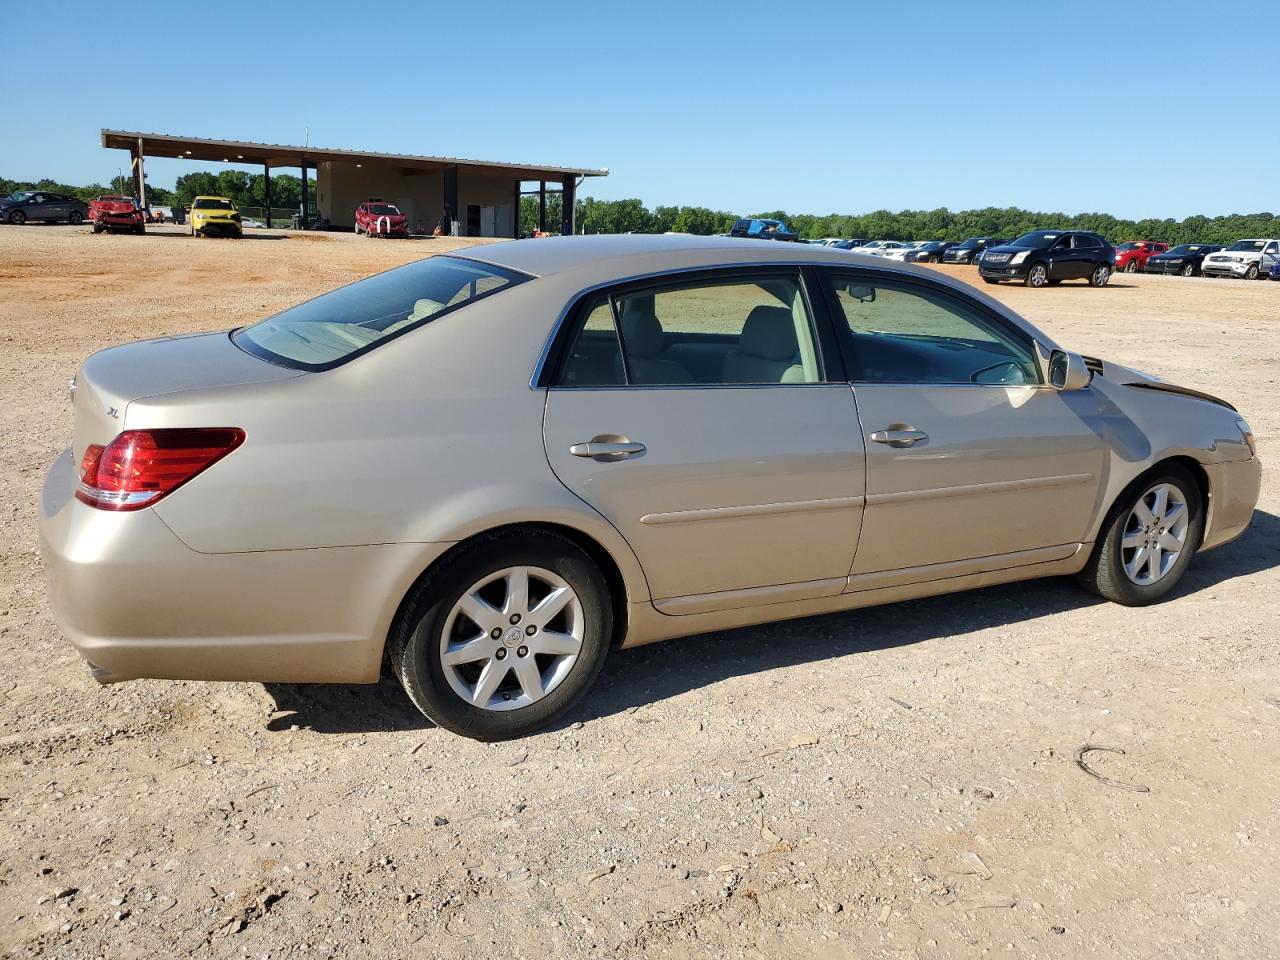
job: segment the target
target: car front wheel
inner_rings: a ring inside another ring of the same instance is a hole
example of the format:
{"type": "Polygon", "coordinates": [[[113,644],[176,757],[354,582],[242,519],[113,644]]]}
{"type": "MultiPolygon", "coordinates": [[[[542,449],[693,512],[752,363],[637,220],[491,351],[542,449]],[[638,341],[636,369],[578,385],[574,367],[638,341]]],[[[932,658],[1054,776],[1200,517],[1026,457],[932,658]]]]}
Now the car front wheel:
{"type": "Polygon", "coordinates": [[[1137,264],[1136,260],[1131,259],[1126,265],[1123,272],[1130,273],[1137,273],[1137,264]]]}
{"type": "Polygon", "coordinates": [[[1201,541],[1204,523],[1201,492],[1195,480],[1185,469],[1171,465],[1127,489],[1109,513],[1089,562],[1078,577],[1083,586],[1104,598],[1128,606],[1139,606],[1154,603],[1170,592],[1185,573],[1201,541]]]}
{"type": "Polygon", "coordinates": [[[1244,278],[1248,280],[1256,280],[1259,275],[1259,270],[1257,264],[1251,264],[1247,269],[1245,273],[1244,278]]]}
{"type": "Polygon", "coordinates": [[[19,210],[10,213],[9,218],[9,222],[14,225],[21,225],[25,223],[27,219],[25,213],[19,210]]]}
{"type": "Polygon", "coordinates": [[[457,734],[486,741],[521,737],[547,726],[570,710],[593,684],[609,651],[613,617],[608,590],[595,563],[572,541],[548,531],[526,530],[485,536],[462,547],[420,581],[403,604],[389,640],[391,664],[413,703],[432,722],[457,734]]]}
{"type": "Polygon", "coordinates": [[[1042,288],[1048,284],[1048,270],[1045,264],[1038,263],[1032,265],[1028,270],[1025,281],[1025,286],[1036,288],[1042,288]]]}
{"type": "Polygon", "coordinates": [[[1193,277],[1195,274],[1195,269],[1194,265],[1189,263],[1182,268],[1181,273],[1182,277],[1193,277]]]}

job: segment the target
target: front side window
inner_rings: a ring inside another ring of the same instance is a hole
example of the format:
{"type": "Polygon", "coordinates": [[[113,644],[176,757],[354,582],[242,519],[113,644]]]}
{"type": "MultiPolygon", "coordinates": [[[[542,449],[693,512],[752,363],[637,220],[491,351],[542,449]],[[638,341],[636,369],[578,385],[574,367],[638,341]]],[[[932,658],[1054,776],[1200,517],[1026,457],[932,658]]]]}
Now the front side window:
{"type": "Polygon", "coordinates": [[[1030,344],[976,308],[940,290],[853,275],[833,274],[829,283],[847,326],[852,357],[851,379],[862,382],[1010,385],[1039,384],[1040,378],[1030,344]]]}
{"type": "Polygon", "coordinates": [[[558,386],[653,386],[817,383],[822,380],[810,313],[798,276],[749,277],[743,276],[643,289],[596,297],[584,305],[577,329],[569,343],[555,381],[558,386]]]}
{"type": "Polygon", "coordinates": [[[270,361],[298,369],[319,370],[333,367],[387,340],[468,303],[507,288],[528,278],[495,266],[439,255],[358,281],[298,305],[233,333],[233,341],[244,350],[270,361]]]}

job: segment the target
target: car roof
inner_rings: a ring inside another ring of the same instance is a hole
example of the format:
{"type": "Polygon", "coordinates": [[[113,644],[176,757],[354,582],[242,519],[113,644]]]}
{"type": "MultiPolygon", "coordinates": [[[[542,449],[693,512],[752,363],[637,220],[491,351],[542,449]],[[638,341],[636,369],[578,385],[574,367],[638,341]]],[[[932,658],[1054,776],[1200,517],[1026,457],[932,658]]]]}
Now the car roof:
{"type": "Polygon", "coordinates": [[[218,195],[198,195],[192,199],[195,200],[204,199],[225,200],[230,202],[229,198],[218,195]]]}

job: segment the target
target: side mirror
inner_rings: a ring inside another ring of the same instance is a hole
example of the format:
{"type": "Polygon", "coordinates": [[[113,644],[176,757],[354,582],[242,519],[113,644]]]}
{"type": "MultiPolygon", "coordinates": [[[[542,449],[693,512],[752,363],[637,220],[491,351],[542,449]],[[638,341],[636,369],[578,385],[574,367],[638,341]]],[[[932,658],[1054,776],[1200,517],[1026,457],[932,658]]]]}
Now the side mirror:
{"type": "Polygon", "coordinates": [[[1060,350],[1053,350],[1049,360],[1049,381],[1051,386],[1060,391],[1074,391],[1083,389],[1088,386],[1092,379],[1092,375],[1086,365],[1082,356],[1072,352],[1060,350]]]}
{"type": "Polygon", "coordinates": [[[849,296],[861,302],[865,303],[874,302],[876,299],[876,290],[870,286],[850,283],[846,289],[849,296]]]}

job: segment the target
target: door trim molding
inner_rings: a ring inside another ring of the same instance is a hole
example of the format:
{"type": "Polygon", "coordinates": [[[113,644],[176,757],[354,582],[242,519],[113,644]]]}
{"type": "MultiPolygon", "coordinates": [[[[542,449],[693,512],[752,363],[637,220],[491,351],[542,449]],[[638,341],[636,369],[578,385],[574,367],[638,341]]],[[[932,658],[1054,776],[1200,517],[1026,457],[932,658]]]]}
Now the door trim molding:
{"type": "Polygon", "coordinates": [[[1094,480],[1094,474],[1083,473],[990,482],[915,490],[870,494],[865,497],[866,506],[881,504],[900,503],[931,499],[942,499],[984,495],[994,493],[1016,492],[1021,490],[1081,484],[1094,480]]]}
{"type": "Polygon", "coordinates": [[[708,520],[736,519],[746,517],[835,510],[863,506],[865,498],[861,496],[835,498],[707,508],[642,515],[640,522],[646,525],[657,525],[696,522],[708,520]]]}

